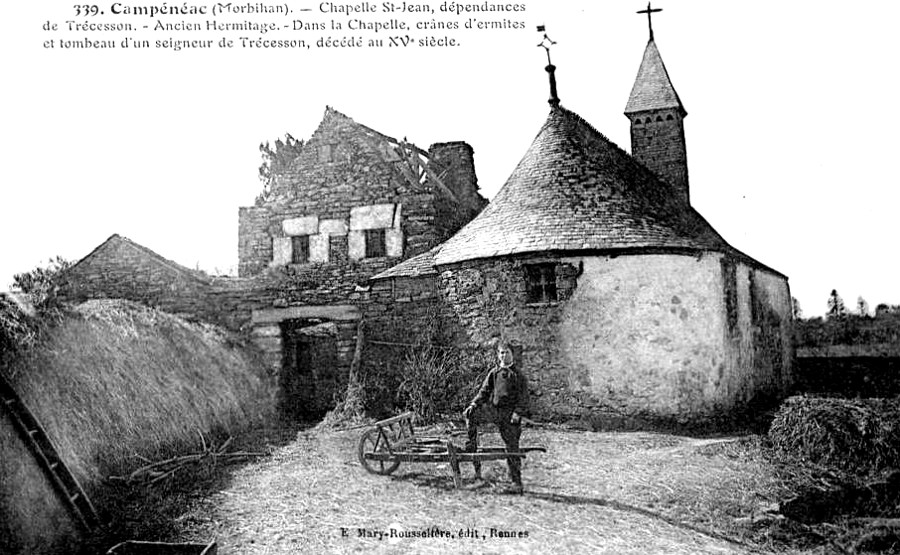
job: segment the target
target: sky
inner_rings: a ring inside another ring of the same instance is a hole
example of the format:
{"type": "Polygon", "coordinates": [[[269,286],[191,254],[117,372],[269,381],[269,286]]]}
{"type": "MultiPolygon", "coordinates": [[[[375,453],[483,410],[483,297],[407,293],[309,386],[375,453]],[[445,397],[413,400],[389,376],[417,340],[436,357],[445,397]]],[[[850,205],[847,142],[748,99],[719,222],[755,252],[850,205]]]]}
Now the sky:
{"type": "MultiPolygon", "coordinates": [[[[525,12],[450,16],[437,11],[443,0],[431,1],[435,16],[399,15],[401,20],[508,20],[525,24],[519,29],[406,32],[415,38],[453,36],[458,47],[259,49],[45,49],[46,40],[122,38],[125,34],[45,31],[44,23],[150,21],[154,19],[108,15],[114,3],[97,4],[104,16],[76,18],[71,1],[11,2],[1,24],[3,95],[0,137],[2,184],[0,230],[0,291],[15,275],[57,256],[78,261],[115,232],[181,264],[216,274],[236,271],[238,207],[250,205],[261,189],[259,144],[286,135],[308,139],[329,105],[372,129],[426,147],[435,142],[464,140],[473,146],[481,193],[492,199],[527,149],[549,112],[546,58],[536,26],[546,25],[562,105],[580,115],[622,148],[630,150],[629,123],[623,113],[648,37],[644,1],[518,0],[525,12]]],[[[753,3],[657,0],[653,21],[656,43],[688,114],[685,123],[692,204],[732,246],[787,275],[805,316],[823,315],[830,290],[836,289],[850,307],[862,296],[873,309],[879,303],[900,304],[898,257],[892,249],[900,184],[895,166],[900,115],[896,107],[896,43],[892,38],[900,4],[885,0],[851,3],[765,0],[753,3]]],[[[321,14],[319,1],[289,0],[290,23],[348,22],[346,14],[321,14]]],[[[145,31],[138,37],[151,39],[220,39],[226,32],[145,31]]],[[[358,32],[283,31],[276,38],[315,40],[317,36],[359,36],[358,32]]],[[[370,21],[389,21],[391,15],[380,13],[370,21]]],[[[364,35],[388,38],[390,31],[364,35]]]]}

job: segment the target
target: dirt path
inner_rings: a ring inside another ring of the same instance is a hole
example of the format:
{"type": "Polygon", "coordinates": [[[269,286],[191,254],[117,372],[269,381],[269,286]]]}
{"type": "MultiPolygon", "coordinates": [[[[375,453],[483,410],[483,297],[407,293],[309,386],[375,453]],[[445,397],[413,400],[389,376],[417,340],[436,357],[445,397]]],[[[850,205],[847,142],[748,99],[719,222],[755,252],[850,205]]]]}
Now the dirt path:
{"type": "Polygon", "coordinates": [[[179,519],[179,538],[196,540],[218,538],[222,554],[338,553],[612,553],[720,554],[769,552],[741,537],[742,530],[728,523],[764,510],[766,502],[753,493],[770,486],[758,463],[748,459],[733,440],[700,440],[648,433],[582,433],[528,429],[522,444],[544,444],[550,451],[529,458],[524,469],[526,493],[520,497],[499,493],[505,481],[505,463],[491,463],[485,467],[485,483],[474,482],[470,466],[463,468],[465,488],[454,491],[448,468],[438,465],[404,465],[391,477],[367,474],[356,461],[357,432],[303,434],[269,460],[241,469],[228,488],[203,501],[179,519]]]}

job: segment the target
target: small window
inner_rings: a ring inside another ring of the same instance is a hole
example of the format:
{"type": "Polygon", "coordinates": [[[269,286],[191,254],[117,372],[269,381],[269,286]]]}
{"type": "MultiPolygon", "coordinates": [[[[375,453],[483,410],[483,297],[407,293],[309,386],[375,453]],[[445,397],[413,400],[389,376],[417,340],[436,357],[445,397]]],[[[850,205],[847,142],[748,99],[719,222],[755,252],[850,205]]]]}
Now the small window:
{"type": "Polygon", "coordinates": [[[384,229],[375,229],[373,230],[366,230],[365,244],[366,254],[366,258],[386,257],[386,233],[384,229]]]}
{"type": "Polygon", "coordinates": [[[309,236],[305,235],[303,236],[292,236],[291,239],[292,252],[291,257],[291,262],[294,264],[298,264],[307,263],[309,260],[309,236]]]}
{"type": "Polygon", "coordinates": [[[557,301],[557,294],[555,264],[536,264],[526,266],[526,273],[528,302],[534,303],[541,302],[552,302],[557,301]]]}
{"type": "Polygon", "coordinates": [[[320,144],[317,149],[319,162],[329,163],[334,162],[334,145],[328,144],[320,144]]]}
{"type": "Polygon", "coordinates": [[[333,263],[345,263],[349,260],[348,247],[348,239],[347,235],[333,235],[329,237],[329,260],[333,263]]]}
{"type": "Polygon", "coordinates": [[[674,118],[672,114],[668,114],[666,118],[667,121],[671,121],[675,119],[674,118]]]}

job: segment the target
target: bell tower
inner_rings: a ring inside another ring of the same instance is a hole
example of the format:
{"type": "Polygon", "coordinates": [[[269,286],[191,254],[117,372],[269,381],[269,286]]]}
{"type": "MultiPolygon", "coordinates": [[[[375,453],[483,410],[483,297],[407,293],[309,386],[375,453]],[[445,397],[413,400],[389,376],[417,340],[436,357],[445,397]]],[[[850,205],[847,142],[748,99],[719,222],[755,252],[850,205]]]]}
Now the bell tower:
{"type": "Polygon", "coordinates": [[[631,144],[632,156],[673,187],[685,202],[690,203],[685,138],[683,121],[687,114],[672,84],[655,42],[650,16],[662,9],[652,9],[649,3],[647,9],[636,13],[647,13],[650,35],[637,76],[624,112],[631,122],[631,144]]]}

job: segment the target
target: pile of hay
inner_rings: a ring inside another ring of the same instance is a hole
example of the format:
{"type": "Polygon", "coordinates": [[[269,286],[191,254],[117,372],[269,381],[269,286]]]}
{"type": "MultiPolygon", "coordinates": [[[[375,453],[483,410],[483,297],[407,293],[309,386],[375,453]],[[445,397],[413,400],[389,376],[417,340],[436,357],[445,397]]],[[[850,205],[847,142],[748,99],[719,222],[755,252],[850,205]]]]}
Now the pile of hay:
{"type": "Polygon", "coordinates": [[[811,398],[799,396],[787,399],[773,420],[769,432],[769,437],[775,450],[783,456],[835,469],[862,474],[900,467],[900,399],[867,399],[811,398]]]}
{"type": "Polygon", "coordinates": [[[263,420],[274,404],[272,387],[261,364],[246,346],[214,327],[187,322],[168,314],[126,301],[90,301],[76,307],[57,324],[45,329],[34,346],[19,355],[4,371],[25,402],[45,428],[66,463],[90,493],[110,475],[124,473],[144,464],[143,460],[165,458],[187,450],[196,450],[206,438],[235,434],[263,420]]]}

